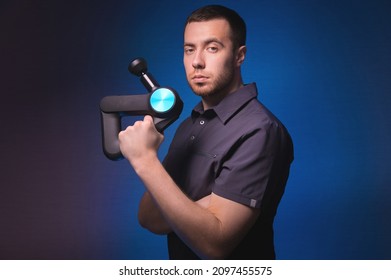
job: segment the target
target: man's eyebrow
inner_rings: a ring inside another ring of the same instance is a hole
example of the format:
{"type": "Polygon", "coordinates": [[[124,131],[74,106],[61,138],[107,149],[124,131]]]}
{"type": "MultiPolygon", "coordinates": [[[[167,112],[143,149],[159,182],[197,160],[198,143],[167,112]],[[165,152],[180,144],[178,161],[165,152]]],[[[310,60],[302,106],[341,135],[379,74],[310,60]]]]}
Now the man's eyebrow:
{"type": "MultiPolygon", "coordinates": [[[[222,42],[222,41],[216,38],[211,38],[207,39],[201,44],[206,45],[207,45],[211,43],[216,43],[224,47],[225,46],[222,42]]],[[[186,46],[193,47],[197,44],[189,42],[185,42],[184,44],[185,48],[186,46]]]]}
{"type": "Polygon", "coordinates": [[[216,43],[222,46],[224,46],[223,42],[220,40],[216,38],[211,38],[205,41],[205,45],[207,45],[211,43],[216,43]]]}

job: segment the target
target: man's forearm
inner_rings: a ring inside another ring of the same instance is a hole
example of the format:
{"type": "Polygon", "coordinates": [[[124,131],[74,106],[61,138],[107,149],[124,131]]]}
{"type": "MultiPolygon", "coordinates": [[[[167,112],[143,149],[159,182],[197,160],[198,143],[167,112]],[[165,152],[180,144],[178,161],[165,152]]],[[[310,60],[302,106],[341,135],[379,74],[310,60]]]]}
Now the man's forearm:
{"type": "Polygon", "coordinates": [[[144,194],[140,202],[138,215],[138,219],[141,226],[156,234],[167,234],[172,231],[170,227],[161,213],[160,209],[157,206],[149,192],[147,190],[144,194]]]}
{"type": "Polygon", "coordinates": [[[210,257],[209,251],[218,244],[221,231],[221,224],[217,217],[205,207],[208,204],[206,199],[200,203],[195,202],[189,199],[180,189],[171,178],[157,158],[154,159],[151,158],[147,159],[142,159],[150,162],[133,162],[136,172],[143,182],[151,196],[152,201],[156,202],[157,207],[166,221],[169,227],[191,248],[202,257],[210,257]]]}

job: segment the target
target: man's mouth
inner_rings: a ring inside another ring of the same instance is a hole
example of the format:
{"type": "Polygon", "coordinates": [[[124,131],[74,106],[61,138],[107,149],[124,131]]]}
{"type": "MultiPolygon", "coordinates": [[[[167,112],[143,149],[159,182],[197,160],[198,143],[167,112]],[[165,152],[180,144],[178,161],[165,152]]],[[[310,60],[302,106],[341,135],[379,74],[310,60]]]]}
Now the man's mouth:
{"type": "Polygon", "coordinates": [[[209,78],[208,77],[201,75],[194,75],[192,78],[192,80],[196,83],[202,83],[207,82],[205,81],[209,78]]]}

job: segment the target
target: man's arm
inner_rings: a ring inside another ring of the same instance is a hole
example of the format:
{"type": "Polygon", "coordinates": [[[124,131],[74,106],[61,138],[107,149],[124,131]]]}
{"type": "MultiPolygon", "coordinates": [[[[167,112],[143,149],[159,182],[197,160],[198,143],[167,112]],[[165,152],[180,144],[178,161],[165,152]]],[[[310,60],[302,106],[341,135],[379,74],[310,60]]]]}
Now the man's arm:
{"type": "Polygon", "coordinates": [[[172,230],[196,253],[202,258],[215,259],[226,258],[239,243],[255,222],[259,214],[259,210],[228,200],[212,193],[209,197],[202,200],[197,203],[188,198],[175,183],[163,167],[157,156],[157,150],[164,137],[156,131],[150,116],[146,116],[143,121],[136,122],[134,126],[129,127],[119,135],[121,151],[131,164],[136,172],[143,182],[148,192],[150,197],[142,197],[149,200],[149,205],[155,204],[155,213],[160,213],[167,225],[166,230],[172,230]]]}
{"type": "MultiPolygon", "coordinates": [[[[172,231],[170,227],[167,223],[153,199],[149,192],[147,190],[141,198],[139,206],[138,219],[141,226],[156,234],[167,234],[172,231]]],[[[205,208],[209,205],[211,195],[209,195],[197,201],[198,204],[205,208]]]]}

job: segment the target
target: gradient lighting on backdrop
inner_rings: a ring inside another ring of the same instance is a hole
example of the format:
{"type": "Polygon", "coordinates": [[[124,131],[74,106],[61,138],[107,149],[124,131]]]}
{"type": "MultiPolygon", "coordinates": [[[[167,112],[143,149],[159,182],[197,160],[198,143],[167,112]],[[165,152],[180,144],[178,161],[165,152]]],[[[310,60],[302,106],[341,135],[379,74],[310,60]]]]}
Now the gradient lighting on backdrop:
{"type": "MultiPolygon", "coordinates": [[[[126,161],[112,162],[102,153],[99,111],[99,101],[106,95],[146,93],[138,79],[127,72],[128,61],[139,56],[147,59],[149,69],[162,86],[169,86],[177,90],[185,104],[180,120],[167,129],[159,155],[163,157],[179,121],[186,117],[199,99],[192,94],[186,82],[182,62],[182,38],[184,21],[189,12],[210,1],[179,2],[175,1],[117,1],[109,4],[105,1],[50,1],[25,1],[5,3],[0,12],[0,33],[4,39],[0,47],[3,62],[1,92],[4,101],[1,112],[2,126],[7,135],[0,140],[2,153],[0,199],[0,259],[167,259],[165,237],[153,235],[140,227],[137,221],[137,206],[144,188],[126,161]]],[[[391,113],[391,69],[390,4],[386,1],[253,1],[213,1],[236,9],[246,20],[248,27],[248,54],[242,70],[245,82],[257,82],[260,100],[282,120],[291,132],[295,146],[295,158],[285,194],[281,202],[275,224],[276,247],[278,259],[391,259],[390,197],[391,113]]],[[[135,119],[129,118],[124,123],[132,123],[135,119]]]]}

